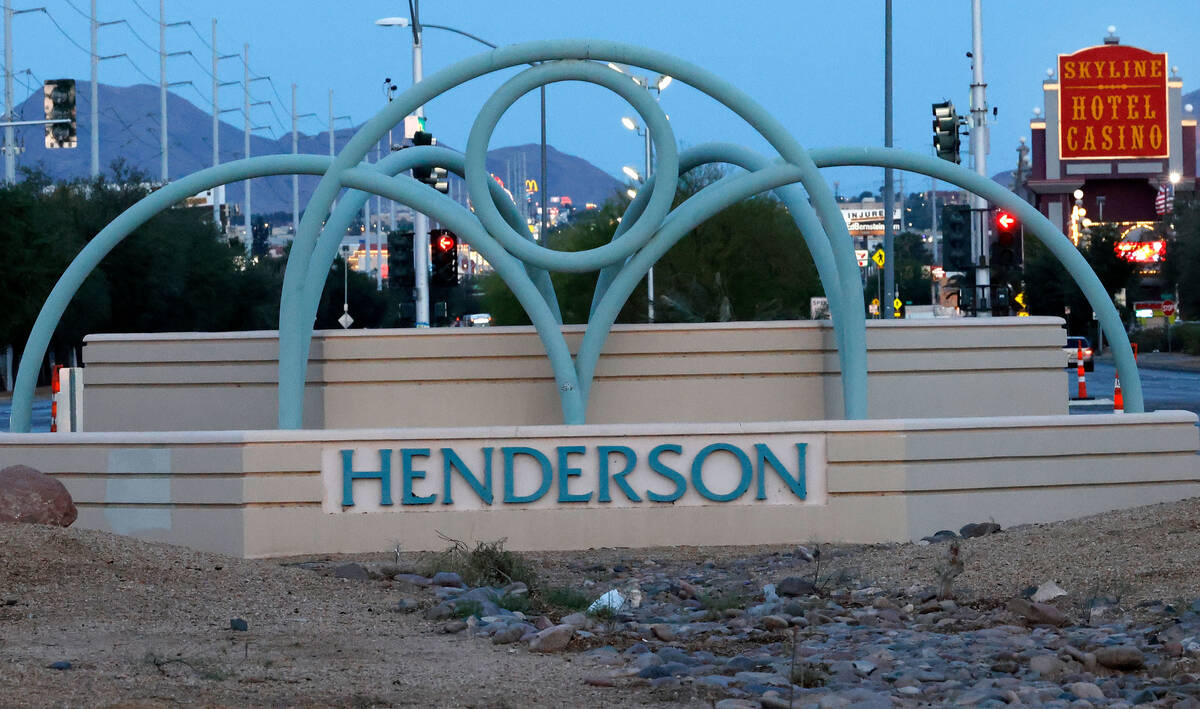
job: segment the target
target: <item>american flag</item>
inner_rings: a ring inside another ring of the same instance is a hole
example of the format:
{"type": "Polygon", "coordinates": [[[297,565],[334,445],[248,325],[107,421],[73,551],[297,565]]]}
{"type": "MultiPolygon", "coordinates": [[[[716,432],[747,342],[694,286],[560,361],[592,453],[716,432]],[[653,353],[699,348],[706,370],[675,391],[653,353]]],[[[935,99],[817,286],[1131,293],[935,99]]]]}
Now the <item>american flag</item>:
{"type": "Polygon", "coordinates": [[[1157,215],[1163,215],[1169,212],[1173,211],[1173,190],[1164,184],[1159,186],[1155,201],[1155,210],[1157,215]]]}

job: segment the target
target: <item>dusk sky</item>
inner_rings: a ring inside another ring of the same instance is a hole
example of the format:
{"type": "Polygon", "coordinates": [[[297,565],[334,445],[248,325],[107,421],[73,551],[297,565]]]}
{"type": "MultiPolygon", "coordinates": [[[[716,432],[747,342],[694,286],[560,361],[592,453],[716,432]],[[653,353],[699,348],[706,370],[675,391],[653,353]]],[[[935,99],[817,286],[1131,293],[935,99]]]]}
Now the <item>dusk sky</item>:
{"type": "MultiPolygon", "coordinates": [[[[501,45],[550,38],[602,38],[646,46],[679,56],[733,81],[773,112],[805,147],[883,143],[883,1],[703,3],[692,0],[500,3],[486,0],[426,0],[420,5],[423,22],[453,26],[501,45]]],[[[376,27],[374,19],[408,15],[407,3],[392,1],[317,2],[310,0],[212,0],[203,3],[166,0],[168,22],[191,21],[198,33],[185,26],[167,29],[169,51],[193,51],[197,62],[184,55],[168,59],[168,79],[195,83],[171,89],[206,111],[211,110],[209,35],[213,16],[218,20],[218,47],[222,53],[239,53],[248,41],[252,71],[274,81],[253,83],[253,98],[275,103],[254,108],[254,123],[273,125],[275,136],[290,131],[290,84],[299,84],[299,112],[318,114],[301,122],[301,132],[312,134],[326,130],[329,88],[335,91],[335,111],[361,123],[384,104],[383,79],[388,76],[403,89],[411,84],[411,33],[406,29],[376,27]]],[[[1168,53],[1168,64],[1179,67],[1186,94],[1200,87],[1200,1],[1063,0],[1055,3],[984,0],[984,60],[989,104],[1000,110],[992,132],[989,174],[1015,166],[1018,137],[1028,135],[1028,120],[1042,103],[1040,83],[1058,55],[1098,43],[1112,24],[1123,43],[1168,53]]],[[[895,146],[930,153],[930,103],[949,98],[965,113],[970,80],[970,4],[967,0],[899,1],[894,4],[895,146]]],[[[642,141],[619,123],[631,111],[621,100],[596,86],[562,83],[549,88],[549,142],[619,177],[622,165],[642,165],[642,141]]],[[[120,86],[158,80],[158,2],[151,0],[99,0],[101,21],[124,19],[152,48],[120,25],[100,29],[100,55],[128,53],[132,59],[103,61],[99,81],[120,86]]],[[[86,50],[73,46],[43,13],[29,13],[14,18],[14,67],[31,86],[49,78],[90,76],[86,50]]],[[[739,118],[678,81],[662,92],[661,101],[683,146],[729,139],[766,151],[767,147],[739,118]]],[[[441,142],[461,149],[480,105],[515,70],[472,82],[427,105],[428,125],[441,142]]],[[[538,141],[537,93],[525,97],[505,116],[492,140],[492,148],[538,141]]],[[[426,75],[485,48],[468,39],[433,28],[425,32],[426,75]]],[[[44,3],[53,19],[81,46],[88,47],[87,0],[16,0],[13,9],[44,3]]],[[[843,195],[880,187],[879,169],[826,170],[843,195]]],[[[237,59],[221,62],[222,81],[241,80],[242,66],[237,59]]],[[[222,108],[241,107],[241,86],[222,89],[222,108]]],[[[926,190],[929,178],[910,177],[906,191],[926,190]]],[[[241,115],[229,112],[227,121],[241,126],[241,115]]],[[[18,103],[30,93],[17,82],[18,103]]]]}

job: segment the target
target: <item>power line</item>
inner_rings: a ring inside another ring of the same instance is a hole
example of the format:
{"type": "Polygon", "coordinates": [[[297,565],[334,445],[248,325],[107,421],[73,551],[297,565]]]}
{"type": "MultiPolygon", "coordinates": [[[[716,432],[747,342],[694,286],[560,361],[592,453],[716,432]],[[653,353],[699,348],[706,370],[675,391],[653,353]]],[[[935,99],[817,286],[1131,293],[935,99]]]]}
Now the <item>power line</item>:
{"type": "Polygon", "coordinates": [[[47,9],[41,7],[41,10],[62,35],[73,45],[85,53],[90,58],[92,54],[90,49],[84,47],[74,40],[68,32],[64,29],[47,9]]]}
{"type": "Polygon", "coordinates": [[[152,15],[147,11],[140,4],[137,0],[130,0],[141,12],[144,15],[149,19],[157,24],[159,22],[159,18],[157,18],[152,15]]]}

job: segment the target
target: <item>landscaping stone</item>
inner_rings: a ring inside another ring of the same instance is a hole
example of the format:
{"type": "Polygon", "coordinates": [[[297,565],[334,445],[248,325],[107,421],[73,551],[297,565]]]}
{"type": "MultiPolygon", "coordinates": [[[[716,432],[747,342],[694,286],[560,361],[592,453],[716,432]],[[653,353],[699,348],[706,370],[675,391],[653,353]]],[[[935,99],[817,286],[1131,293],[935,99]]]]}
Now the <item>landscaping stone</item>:
{"type": "Polygon", "coordinates": [[[13,465],[0,470],[0,523],[29,523],[68,527],[77,519],[77,510],[67,489],[59,480],[25,465],[13,465]]]}
{"type": "Polygon", "coordinates": [[[573,636],[575,631],[573,626],[565,624],[552,626],[537,633],[530,642],[530,651],[547,653],[561,651],[566,648],[573,636]]]}

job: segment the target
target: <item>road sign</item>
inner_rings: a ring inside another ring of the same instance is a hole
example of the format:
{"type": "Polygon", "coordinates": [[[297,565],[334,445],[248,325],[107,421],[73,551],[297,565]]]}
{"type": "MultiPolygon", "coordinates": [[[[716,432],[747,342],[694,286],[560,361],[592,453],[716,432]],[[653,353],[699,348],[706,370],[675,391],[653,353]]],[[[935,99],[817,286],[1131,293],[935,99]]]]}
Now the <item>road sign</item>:
{"type": "Polygon", "coordinates": [[[869,262],[869,251],[865,249],[854,250],[855,252],[859,268],[866,267],[869,262]]]}
{"type": "Polygon", "coordinates": [[[1165,316],[1170,317],[1175,313],[1176,307],[1174,302],[1170,300],[1164,300],[1161,305],[1161,310],[1165,316]]]}
{"type": "Polygon", "coordinates": [[[355,320],[350,316],[348,312],[344,312],[342,316],[338,320],[339,324],[345,329],[348,329],[355,320]]]}
{"type": "Polygon", "coordinates": [[[873,298],[871,302],[871,305],[875,306],[877,309],[880,304],[880,302],[879,298],[873,298]]]}
{"type": "Polygon", "coordinates": [[[904,304],[899,298],[895,298],[893,302],[893,307],[895,311],[899,311],[903,306],[904,304]]]}
{"type": "Polygon", "coordinates": [[[879,307],[878,300],[868,306],[868,310],[871,315],[875,315],[879,314],[879,307]]]}
{"type": "Polygon", "coordinates": [[[886,258],[884,250],[881,247],[872,254],[871,259],[876,265],[880,268],[884,267],[886,258]]]}
{"type": "Polygon", "coordinates": [[[1024,292],[1018,292],[1014,298],[1014,302],[1023,309],[1026,308],[1026,303],[1025,296],[1024,292]]]}

